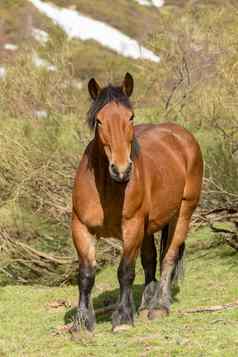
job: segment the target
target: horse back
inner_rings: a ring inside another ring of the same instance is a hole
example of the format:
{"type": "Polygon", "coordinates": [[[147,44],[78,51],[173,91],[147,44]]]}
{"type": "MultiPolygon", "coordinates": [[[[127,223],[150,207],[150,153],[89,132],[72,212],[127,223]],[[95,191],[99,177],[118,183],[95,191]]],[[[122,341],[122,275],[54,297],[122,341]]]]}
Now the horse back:
{"type": "Polygon", "coordinates": [[[176,162],[178,167],[174,169],[183,171],[185,175],[193,170],[196,165],[202,164],[202,156],[200,148],[194,136],[186,129],[174,123],[163,123],[158,125],[152,124],[144,124],[135,126],[135,135],[141,147],[141,151],[146,156],[156,161],[157,163],[156,167],[160,167],[162,162],[165,162],[169,168],[172,163],[176,162]]]}
{"type": "Polygon", "coordinates": [[[147,190],[148,213],[149,219],[156,228],[160,225],[166,224],[179,208],[183,199],[191,200],[192,206],[196,206],[200,195],[203,169],[202,164],[202,155],[198,143],[192,134],[182,127],[173,123],[164,123],[157,125],[150,124],[144,125],[139,125],[135,127],[135,134],[140,146],[141,154],[141,158],[143,161],[143,173],[145,186],[147,190]]]}

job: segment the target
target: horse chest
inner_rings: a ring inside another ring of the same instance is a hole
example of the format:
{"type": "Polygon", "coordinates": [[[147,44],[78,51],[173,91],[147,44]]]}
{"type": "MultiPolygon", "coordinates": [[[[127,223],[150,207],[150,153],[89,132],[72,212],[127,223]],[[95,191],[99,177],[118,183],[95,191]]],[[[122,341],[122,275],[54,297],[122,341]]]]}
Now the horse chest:
{"type": "Polygon", "coordinates": [[[105,237],[112,237],[119,238],[121,237],[122,215],[124,200],[123,193],[117,186],[115,190],[111,189],[109,190],[106,188],[100,198],[100,202],[101,208],[103,212],[103,220],[101,225],[98,229],[98,235],[105,237]]]}
{"type": "Polygon", "coordinates": [[[122,238],[123,222],[125,220],[131,219],[134,215],[139,205],[138,200],[138,194],[137,199],[133,199],[134,195],[132,194],[134,193],[130,188],[126,189],[122,185],[118,185],[117,183],[113,186],[108,186],[100,196],[100,203],[101,209],[103,213],[103,220],[101,225],[97,229],[96,235],[99,237],[112,237],[120,239],[122,238]]]}
{"type": "Polygon", "coordinates": [[[106,176],[95,175],[91,177],[87,172],[88,176],[87,182],[84,177],[78,176],[76,188],[74,192],[74,208],[81,222],[88,227],[89,230],[98,237],[113,237],[121,239],[123,227],[123,220],[127,221],[134,217],[137,212],[140,208],[144,193],[142,186],[137,184],[137,175],[128,183],[120,183],[114,182],[106,176]]]}

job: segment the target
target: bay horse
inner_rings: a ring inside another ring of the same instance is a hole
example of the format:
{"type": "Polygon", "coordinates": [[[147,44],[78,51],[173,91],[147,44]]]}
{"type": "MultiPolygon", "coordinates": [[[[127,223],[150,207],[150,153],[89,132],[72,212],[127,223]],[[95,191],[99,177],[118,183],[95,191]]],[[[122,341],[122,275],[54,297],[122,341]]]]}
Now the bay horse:
{"type": "Polygon", "coordinates": [[[79,257],[79,303],[72,330],[77,331],[83,329],[91,331],[95,326],[95,315],[91,299],[91,293],[95,280],[96,263],[95,240],[101,237],[109,238],[114,237],[122,241],[123,251],[118,270],[118,278],[120,289],[120,294],[117,307],[112,316],[112,326],[115,331],[134,324],[132,286],[135,276],[135,261],[140,251],[145,278],[145,285],[139,312],[152,320],[169,314],[171,299],[171,288],[177,281],[181,268],[186,238],[192,214],[198,203],[200,196],[203,172],[203,162],[200,148],[193,135],[179,125],[173,123],[133,125],[134,113],[129,98],[133,91],[134,82],[132,76],[127,72],[121,86],[110,85],[101,88],[94,78],[89,81],[88,86],[89,93],[93,101],[88,113],[88,124],[95,132],[94,137],[85,150],[76,174],[73,192],[72,233],[73,241],[79,257]],[[153,234],[162,229],[160,251],[160,283],[156,279],[157,253],[153,234]]]}

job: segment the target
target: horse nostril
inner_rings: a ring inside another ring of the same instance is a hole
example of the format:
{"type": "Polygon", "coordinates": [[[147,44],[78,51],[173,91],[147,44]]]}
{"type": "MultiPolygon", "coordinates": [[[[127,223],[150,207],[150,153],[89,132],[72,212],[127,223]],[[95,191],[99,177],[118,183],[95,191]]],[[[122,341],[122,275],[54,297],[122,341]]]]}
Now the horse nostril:
{"type": "Polygon", "coordinates": [[[117,177],[119,181],[128,180],[129,177],[131,172],[132,167],[132,163],[133,162],[129,161],[127,166],[126,169],[122,170],[119,170],[118,166],[112,163],[110,165],[110,172],[113,177],[113,178],[117,177]]]}
{"type": "Polygon", "coordinates": [[[120,174],[119,173],[119,172],[115,164],[111,164],[111,171],[116,175],[120,174]]]}

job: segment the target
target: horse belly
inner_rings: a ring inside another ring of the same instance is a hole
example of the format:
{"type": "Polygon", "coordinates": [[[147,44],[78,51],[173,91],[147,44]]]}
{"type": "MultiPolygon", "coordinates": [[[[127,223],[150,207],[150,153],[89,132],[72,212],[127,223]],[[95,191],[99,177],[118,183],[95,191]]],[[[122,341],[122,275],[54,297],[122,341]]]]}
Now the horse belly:
{"type": "Polygon", "coordinates": [[[177,182],[173,181],[170,185],[166,185],[166,187],[162,187],[156,192],[152,192],[151,197],[151,208],[149,214],[149,218],[148,229],[151,233],[159,230],[165,225],[171,221],[171,219],[177,215],[181,205],[183,197],[185,184],[182,176],[179,178],[177,175],[177,182]]]}
{"type": "Polygon", "coordinates": [[[157,212],[157,214],[154,218],[153,216],[149,218],[148,228],[147,230],[149,234],[155,233],[156,232],[160,230],[167,224],[171,221],[173,217],[174,217],[178,214],[179,208],[178,206],[174,206],[176,207],[165,210],[161,212],[157,212]]]}

